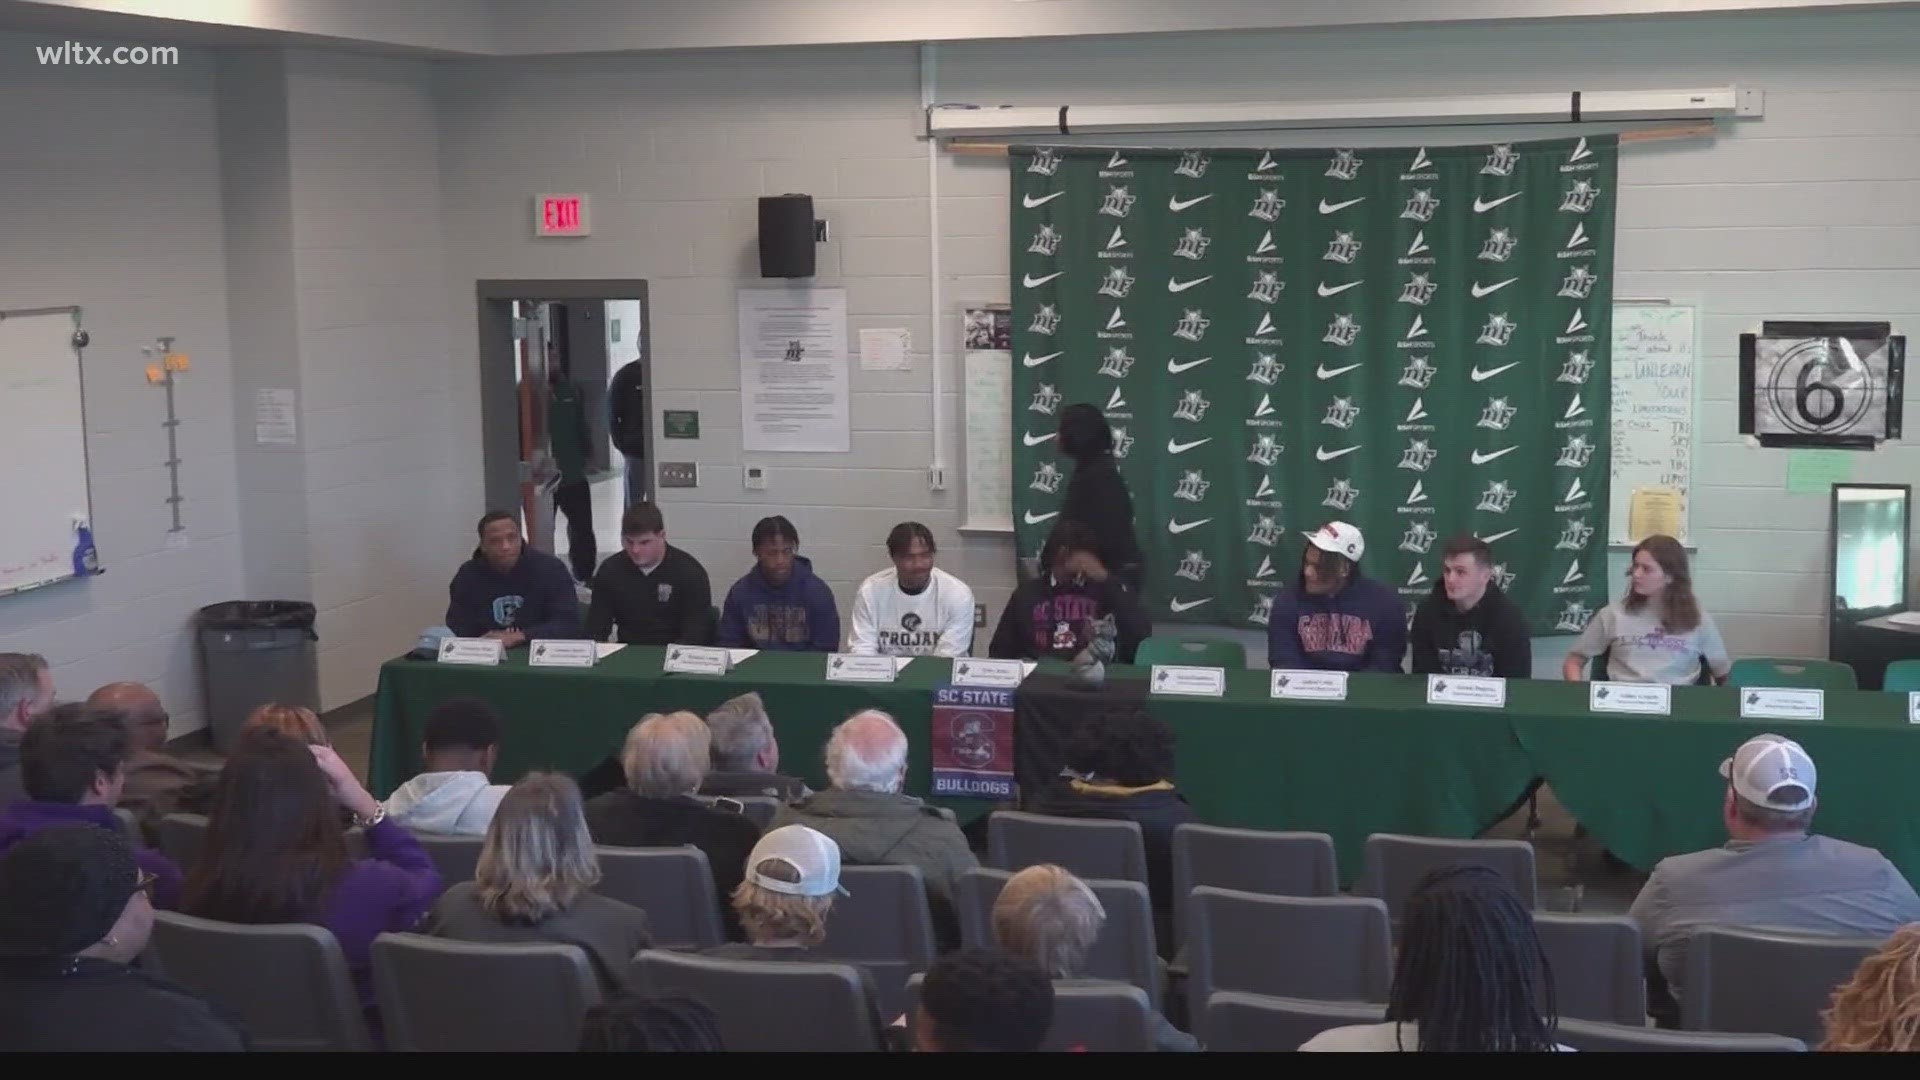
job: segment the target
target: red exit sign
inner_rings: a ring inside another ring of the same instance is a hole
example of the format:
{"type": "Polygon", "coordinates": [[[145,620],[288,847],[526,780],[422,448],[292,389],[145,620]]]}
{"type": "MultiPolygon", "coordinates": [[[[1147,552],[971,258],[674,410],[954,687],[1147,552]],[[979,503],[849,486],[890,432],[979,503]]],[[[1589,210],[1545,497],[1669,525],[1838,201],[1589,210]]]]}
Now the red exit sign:
{"type": "Polygon", "coordinates": [[[573,237],[590,235],[587,198],[585,194],[549,194],[535,196],[535,224],[537,236],[573,237]]]}

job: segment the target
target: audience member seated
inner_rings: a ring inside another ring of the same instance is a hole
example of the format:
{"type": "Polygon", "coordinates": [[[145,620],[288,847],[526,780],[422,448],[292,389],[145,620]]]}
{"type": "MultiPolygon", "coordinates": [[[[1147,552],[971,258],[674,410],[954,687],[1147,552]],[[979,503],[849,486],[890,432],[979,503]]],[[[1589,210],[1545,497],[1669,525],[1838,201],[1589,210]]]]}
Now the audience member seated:
{"type": "Polygon", "coordinates": [[[625,997],[589,1007],[584,1020],[580,1050],[584,1052],[724,1052],[717,1015],[704,1003],[687,997],[625,997]]]}
{"type": "Polygon", "coordinates": [[[1017,586],[1003,611],[989,644],[989,656],[998,659],[1070,659],[1089,645],[1094,623],[1109,616],[1114,620],[1116,661],[1131,664],[1139,643],[1152,633],[1151,623],[1138,598],[1101,561],[1097,554],[1102,542],[1083,523],[1065,519],[1053,528],[1041,550],[1039,574],[1017,586]]]}
{"type": "Polygon", "coordinates": [[[55,698],[55,685],[45,658],[36,654],[0,653],[0,808],[26,797],[19,770],[20,743],[26,731],[40,718],[52,710],[55,698]]]}
{"type": "Polygon", "coordinates": [[[951,953],[937,959],[923,978],[914,1025],[914,1048],[921,1052],[1033,1052],[1041,1047],[1052,1024],[1054,1008],[1053,984],[1044,971],[1030,959],[988,949],[974,948],[951,953]]]}
{"type": "Polygon", "coordinates": [[[325,747],[330,746],[330,739],[324,726],[312,709],[270,702],[257,706],[243,723],[240,734],[244,737],[247,733],[263,729],[275,731],[309,745],[325,747]]]}
{"type": "Polygon", "coordinates": [[[1817,806],[1815,764],[1800,745],[1777,734],[1763,734],[1745,742],[1719,767],[1726,784],[1721,818],[1731,840],[1721,847],[1667,858],[1659,863],[1630,908],[1674,1000],[1679,1001],[1689,935],[1704,925],[1760,927],[1837,935],[1889,935],[1906,923],[1920,920],[1920,897],[1892,863],[1875,850],[1808,832],[1817,806]]]}
{"type": "Polygon", "coordinates": [[[960,874],[979,865],[959,827],[932,806],[902,793],[909,741],[893,719],[884,712],[867,709],[837,726],[826,747],[826,768],[832,789],[811,794],[778,812],[774,825],[804,824],[833,838],[846,858],[855,865],[915,865],[921,870],[928,891],[936,935],[943,944],[958,943],[958,925],[952,898],[960,874]]]}
{"type": "MultiPolygon", "coordinates": [[[[991,919],[995,943],[1005,952],[1034,961],[1055,981],[1099,983],[1083,977],[1085,957],[1104,925],[1106,914],[1096,894],[1085,882],[1060,866],[1043,864],[1022,869],[1010,878],[992,908],[991,919]]],[[[1196,1038],[1175,1028],[1162,1014],[1154,1013],[1156,1049],[1163,1052],[1194,1052],[1200,1049],[1196,1038]]]]}
{"type": "Polygon", "coordinates": [[[1831,1008],[1824,1014],[1826,1037],[1817,1049],[1824,1052],[1911,1052],[1920,1049],[1920,924],[1910,924],[1896,932],[1878,951],[1864,960],[1851,979],[1834,992],[1831,1008]]]}
{"type": "Polygon", "coordinates": [[[707,715],[713,768],[704,779],[699,794],[711,797],[765,796],[792,802],[808,792],[801,779],[778,774],[779,750],[775,732],[759,694],[750,692],[728,700],[707,715]]]}
{"type": "Polygon", "coordinates": [[[715,808],[694,797],[710,766],[709,732],[703,720],[689,712],[666,714],[650,714],[628,732],[621,760],[628,787],[599,795],[586,804],[585,815],[594,843],[620,847],[665,847],[692,845],[705,852],[722,902],[741,883],[746,857],[759,837],[759,829],[741,813],[715,808]]]}
{"type": "Polygon", "coordinates": [[[132,753],[125,766],[125,781],[118,806],[134,813],[144,828],[151,830],[162,816],[178,811],[203,812],[211,794],[217,770],[201,767],[164,752],[169,732],[170,717],[156,693],[139,682],[115,682],[96,689],[85,702],[91,712],[120,721],[130,736],[132,753]]]}
{"type": "Polygon", "coordinates": [[[637,907],[591,892],[601,875],[576,784],[560,774],[534,773],[514,784],[493,815],[473,881],[454,884],[435,904],[427,919],[426,932],[440,937],[480,943],[547,942],[577,945],[585,952],[606,995],[627,990],[632,957],[652,943],[646,914],[637,907]]]}
{"type": "Polygon", "coordinates": [[[1436,868],[1421,879],[1405,903],[1385,1023],[1332,1028],[1299,1047],[1303,1051],[1413,1051],[1526,1052],[1569,1051],[1555,1040],[1557,1016],[1536,1003],[1553,1001],[1553,977],[1528,909],[1500,875],[1486,866],[1461,864],[1436,868]]]}
{"type": "Polygon", "coordinates": [[[1441,579],[1416,609],[1409,633],[1411,671],[1417,674],[1436,674],[1523,679],[1532,677],[1531,632],[1524,613],[1494,581],[1494,562],[1491,546],[1470,532],[1453,537],[1443,550],[1441,579]]]}
{"type": "MultiPolygon", "coordinates": [[[[21,769],[27,797],[0,811],[0,852],[49,827],[79,823],[123,835],[124,827],[114,812],[124,781],[130,740],[124,727],[109,717],[91,714],[80,704],[66,704],[28,730],[23,741],[21,769]]],[[[155,850],[141,850],[134,856],[141,869],[155,878],[154,899],[162,908],[172,908],[179,903],[182,873],[167,857],[155,850]]]]}
{"type": "Polygon", "coordinates": [[[84,825],[61,825],[39,831],[0,856],[0,1018],[0,1051],[169,1051],[236,1052],[248,1049],[241,1026],[212,1005],[164,979],[131,966],[146,948],[155,916],[149,894],[154,879],[139,867],[128,839],[120,833],[84,825]]]}
{"type": "Polygon", "coordinates": [[[1066,772],[1037,793],[1030,808],[1033,812],[1062,817],[1134,820],[1141,826],[1157,937],[1162,952],[1171,955],[1174,938],[1172,922],[1172,834],[1179,825],[1197,820],[1187,800],[1175,789],[1175,738],[1170,728],[1141,709],[1131,707],[1096,716],[1079,725],[1068,744],[1066,772]]]}
{"type": "Polygon", "coordinates": [[[951,657],[970,655],[975,617],[973,592],[963,581],[934,565],[936,546],[929,528],[918,522],[902,522],[891,530],[885,543],[894,567],[868,576],[857,590],[851,613],[851,629],[846,650],[849,654],[900,656],[933,655],[951,657]]]}
{"type": "Polygon", "coordinates": [[[1277,594],[1268,622],[1268,657],[1270,667],[1277,669],[1401,672],[1407,641],[1406,612],[1393,588],[1361,573],[1365,542],[1361,530],[1347,522],[1333,521],[1308,534],[1297,581],[1277,594]]]}
{"type": "Polygon", "coordinates": [[[366,1007],[372,1005],[370,944],[380,933],[414,930],[442,889],[442,879],[425,851],[407,830],[389,819],[384,808],[361,786],[343,760],[329,747],[308,745],[274,730],[243,734],[220,773],[202,853],[189,871],[181,910],[199,917],[240,924],[307,923],[321,925],[335,934],[366,1007]],[[369,858],[350,859],[337,809],[345,809],[364,829],[369,858]]]}
{"type": "Polygon", "coordinates": [[[814,574],[810,560],[797,554],[799,539],[793,524],[780,515],[759,520],[752,532],[752,547],[757,564],[731,587],[722,606],[717,644],[727,647],[783,651],[833,652],[840,643],[840,624],[834,597],[828,585],[814,574]]]}
{"type": "Polygon", "coordinates": [[[709,576],[699,561],[681,549],[668,545],[661,511],[649,503],[627,507],[621,521],[622,552],[607,557],[594,575],[585,632],[594,640],[653,646],[673,644],[707,645],[715,635],[709,576]]]}
{"type": "Polygon", "coordinates": [[[483,835],[509,787],[491,784],[489,776],[497,760],[501,736],[500,721],[489,705],[475,698],[458,698],[441,703],[428,713],[421,750],[426,771],[403,784],[383,803],[391,819],[411,830],[447,834],[483,835]]]}
{"type": "Polygon", "coordinates": [[[1688,557],[1683,546],[1672,537],[1658,534],[1644,538],[1633,551],[1628,592],[1594,615],[1563,661],[1562,677],[1571,682],[1587,678],[1587,659],[1606,653],[1605,671],[1592,672],[1592,678],[1639,683],[1693,684],[1699,681],[1703,662],[1715,682],[1725,682],[1733,664],[1715,623],[1701,608],[1693,592],[1688,557]]]}
{"type": "Polygon", "coordinates": [[[480,541],[471,558],[460,567],[450,584],[445,624],[458,636],[495,638],[511,649],[538,638],[572,639],[582,636],[579,603],[570,571],[560,558],[525,545],[516,516],[501,510],[484,514],[477,526],[480,541]]]}

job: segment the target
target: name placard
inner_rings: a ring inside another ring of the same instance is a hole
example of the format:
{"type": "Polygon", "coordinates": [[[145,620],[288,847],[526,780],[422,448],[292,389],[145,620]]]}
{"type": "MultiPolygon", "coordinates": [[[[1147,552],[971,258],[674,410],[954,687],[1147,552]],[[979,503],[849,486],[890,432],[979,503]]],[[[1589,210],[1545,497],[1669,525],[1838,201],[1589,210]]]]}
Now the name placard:
{"type": "Polygon", "coordinates": [[[1222,697],[1225,686],[1225,668],[1155,664],[1152,668],[1150,686],[1154,694],[1222,697]]]}
{"type": "Polygon", "coordinates": [[[952,681],[953,685],[996,688],[1017,688],[1024,678],[1023,664],[1017,660],[983,660],[968,658],[959,658],[954,661],[952,669],[952,681]]]}
{"type": "Polygon", "coordinates": [[[730,667],[730,657],[727,649],[697,646],[669,645],[663,659],[662,670],[668,673],[714,675],[725,675],[730,667]]]}
{"type": "Polygon", "coordinates": [[[501,663],[504,653],[503,643],[499,639],[481,638],[450,638],[442,640],[439,648],[438,663],[496,666],[501,663]]]}
{"type": "Polygon", "coordinates": [[[1447,705],[1492,708],[1503,708],[1506,702],[1506,679],[1500,678],[1442,675],[1428,675],[1427,703],[1431,705],[1447,705]]]}
{"type": "Polygon", "coordinates": [[[1908,692],[1909,724],[1920,724],[1920,692],[1908,692]]]}
{"type": "Polygon", "coordinates": [[[541,666],[590,668],[594,666],[598,658],[597,643],[589,639],[576,640],[558,639],[552,640],[541,639],[530,642],[529,666],[541,666]]]}
{"type": "Polygon", "coordinates": [[[1275,699],[1344,701],[1348,695],[1348,672],[1277,669],[1270,673],[1270,696],[1275,699]]]}
{"type": "Polygon", "coordinates": [[[1750,687],[1740,690],[1741,717],[1747,719],[1824,720],[1824,691],[1819,689],[1750,687]]]}
{"type": "Polygon", "coordinates": [[[1671,687],[1662,683],[1648,684],[1597,681],[1590,683],[1589,700],[1590,711],[1655,715],[1671,715],[1671,687]]]}
{"type": "Polygon", "coordinates": [[[831,681],[878,682],[890,683],[894,681],[899,670],[892,656],[859,656],[835,653],[829,656],[826,663],[826,678],[831,681]]]}

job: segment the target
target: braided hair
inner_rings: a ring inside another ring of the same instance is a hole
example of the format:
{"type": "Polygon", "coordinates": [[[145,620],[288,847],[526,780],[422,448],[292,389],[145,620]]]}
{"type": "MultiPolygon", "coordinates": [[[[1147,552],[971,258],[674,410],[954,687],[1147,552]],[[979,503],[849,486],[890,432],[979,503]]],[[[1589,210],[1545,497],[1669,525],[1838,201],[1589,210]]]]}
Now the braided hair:
{"type": "Polygon", "coordinates": [[[1419,1051],[1542,1052],[1555,1050],[1557,1017],[1552,974],[1528,910],[1500,874],[1482,865],[1457,864],[1436,868],[1421,879],[1406,902],[1386,1020],[1417,1023],[1419,1051]]]}

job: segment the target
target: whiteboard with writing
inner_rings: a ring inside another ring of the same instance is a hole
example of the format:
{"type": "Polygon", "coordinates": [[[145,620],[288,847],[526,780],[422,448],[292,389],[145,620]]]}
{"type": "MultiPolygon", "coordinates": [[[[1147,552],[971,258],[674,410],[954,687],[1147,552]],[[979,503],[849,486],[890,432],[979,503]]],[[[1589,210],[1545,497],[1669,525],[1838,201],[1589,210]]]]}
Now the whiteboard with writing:
{"type": "Polygon", "coordinates": [[[964,356],[964,381],[966,518],[962,529],[1011,533],[1013,529],[1011,475],[1012,355],[1008,351],[967,351],[964,356]]]}
{"type": "Polygon", "coordinates": [[[1631,544],[1629,528],[1634,492],[1672,490],[1680,496],[1677,539],[1688,543],[1694,413],[1694,372],[1697,355],[1696,311],[1692,306],[1656,303],[1619,303],[1614,306],[1612,347],[1610,543],[1631,544]]]}
{"type": "Polygon", "coordinates": [[[92,528],[80,358],[72,343],[76,320],[71,308],[27,313],[0,313],[0,508],[0,596],[76,577],[75,549],[81,526],[92,528]]]}

